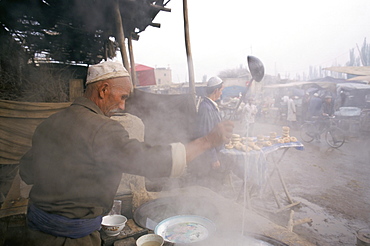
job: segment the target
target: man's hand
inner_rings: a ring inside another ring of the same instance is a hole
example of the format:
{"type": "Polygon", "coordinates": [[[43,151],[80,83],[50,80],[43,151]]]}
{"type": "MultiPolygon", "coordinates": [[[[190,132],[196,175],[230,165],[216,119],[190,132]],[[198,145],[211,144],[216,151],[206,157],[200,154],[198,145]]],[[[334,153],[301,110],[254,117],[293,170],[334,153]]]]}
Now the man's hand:
{"type": "Polygon", "coordinates": [[[234,127],[234,123],[231,121],[222,121],[212,129],[212,130],[206,137],[207,141],[211,144],[212,147],[216,147],[229,142],[231,138],[233,131],[234,127]]]}
{"type": "Polygon", "coordinates": [[[189,143],[185,146],[186,150],[186,159],[188,163],[205,151],[229,142],[231,138],[233,131],[234,127],[234,123],[230,121],[224,121],[215,126],[214,128],[209,134],[203,137],[197,139],[189,143]]]}
{"type": "Polygon", "coordinates": [[[221,165],[219,161],[215,161],[217,162],[212,163],[212,167],[213,169],[217,169],[220,168],[221,165]]]}

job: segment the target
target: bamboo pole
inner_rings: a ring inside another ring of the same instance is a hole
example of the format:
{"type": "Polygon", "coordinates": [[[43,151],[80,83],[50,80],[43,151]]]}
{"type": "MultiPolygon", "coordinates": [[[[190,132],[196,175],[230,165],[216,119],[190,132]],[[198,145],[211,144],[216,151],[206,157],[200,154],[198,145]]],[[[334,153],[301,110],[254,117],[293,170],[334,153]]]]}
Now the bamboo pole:
{"type": "Polygon", "coordinates": [[[134,89],[137,85],[137,80],[135,68],[135,64],[133,51],[132,42],[132,36],[128,37],[128,44],[130,60],[131,68],[131,77],[134,89]]]}
{"type": "Polygon", "coordinates": [[[118,35],[118,41],[120,48],[122,58],[124,66],[127,70],[128,71],[130,72],[130,69],[127,54],[125,42],[124,30],[123,27],[121,15],[119,7],[119,0],[117,0],[113,2],[115,2],[114,13],[116,27],[116,31],[118,35]]]}
{"type": "Polygon", "coordinates": [[[185,38],[185,42],[187,57],[188,68],[189,80],[189,92],[192,96],[195,105],[195,90],[194,71],[193,62],[191,48],[190,41],[189,26],[188,19],[188,15],[187,0],[183,0],[183,10],[184,26],[185,38]]]}

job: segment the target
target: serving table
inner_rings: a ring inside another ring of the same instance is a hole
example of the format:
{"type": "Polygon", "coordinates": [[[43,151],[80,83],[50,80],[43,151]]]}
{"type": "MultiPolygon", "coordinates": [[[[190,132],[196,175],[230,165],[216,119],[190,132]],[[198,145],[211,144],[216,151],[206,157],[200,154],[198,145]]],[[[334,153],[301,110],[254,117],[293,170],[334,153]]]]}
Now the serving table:
{"type": "Polygon", "coordinates": [[[221,156],[228,159],[231,163],[231,169],[234,174],[243,180],[243,186],[240,190],[238,200],[243,192],[244,194],[248,208],[251,208],[251,194],[252,190],[260,195],[266,192],[267,187],[270,188],[277,204],[278,208],[275,212],[278,212],[299,204],[299,202],[294,202],[290,195],[284,178],[280,170],[280,164],[289,149],[304,150],[304,146],[301,142],[297,141],[298,142],[280,143],[275,144],[266,147],[262,147],[260,151],[254,150],[246,152],[235,149],[224,149],[220,151],[221,156]],[[284,207],[278,198],[274,187],[271,182],[271,178],[275,175],[278,176],[281,185],[288,201],[288,205],[284,207]]]}

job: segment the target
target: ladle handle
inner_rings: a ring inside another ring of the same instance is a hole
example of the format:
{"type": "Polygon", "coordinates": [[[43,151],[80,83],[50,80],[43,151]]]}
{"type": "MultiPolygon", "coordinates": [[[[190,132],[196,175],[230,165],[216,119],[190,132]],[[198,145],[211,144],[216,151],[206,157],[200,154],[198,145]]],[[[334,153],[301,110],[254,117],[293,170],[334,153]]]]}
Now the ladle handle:
{"type": "Polygon", "coordinates": [[[249,90],[249,89],[251,85],[254,80],[253,77],[250,82],[248,84],[246,89],[244,93],[243,92],[241,97],[242,98],[240,98],[238,103],[236,107],[234,112],[233,113],[230,117],[229,120],[232,120],[237,112],[240,105],[243,99],[249,90]]]}

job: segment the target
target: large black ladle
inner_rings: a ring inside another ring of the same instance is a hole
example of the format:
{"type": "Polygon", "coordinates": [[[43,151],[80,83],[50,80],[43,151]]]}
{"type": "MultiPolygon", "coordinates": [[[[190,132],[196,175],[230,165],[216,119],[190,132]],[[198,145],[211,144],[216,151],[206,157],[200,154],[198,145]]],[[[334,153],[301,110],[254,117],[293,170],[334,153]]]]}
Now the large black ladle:
{"type": "Polygon", "coordinates": [[[264,75],[264,66],[262,62],[257,58],[253,56],[249,56],[247,57],[248,65],[249,69],[252,76],[252,80],[251,83],[254,79],[254,81],[259,82],[263,79],[264,75]]]}
{"type": "Polygon", "coordinates": [[[251,74],[252,78],[250,82],[248,84],[245,91],[242,95],[233,113],[230,117],[229,119],[231,120],[235,115],[238,110],[239,107],[245,96],[248,92],[250,88],[253,81],[259,82],[263,79],[264,75],[264,66],[262,62],[257,58],[253,56],[248,56],[247,58],[249,70],[251,74]]]}

